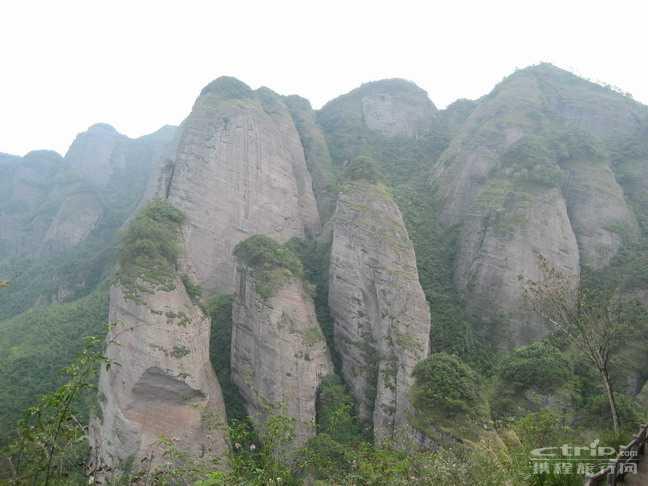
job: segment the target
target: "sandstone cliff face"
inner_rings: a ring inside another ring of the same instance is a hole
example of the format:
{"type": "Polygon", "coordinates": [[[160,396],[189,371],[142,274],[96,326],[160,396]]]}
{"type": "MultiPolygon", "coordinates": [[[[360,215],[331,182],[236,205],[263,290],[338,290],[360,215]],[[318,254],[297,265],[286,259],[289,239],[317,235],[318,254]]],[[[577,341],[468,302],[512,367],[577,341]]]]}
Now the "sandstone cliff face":
{"type": "Polygon", "coordinates": [[[316,115],[308,101],[298,96],[287,96],[284,100],[292,116],[303,146],[307,165],[312,178],[314,195],[315,195],[322,224],[329,220],[335,209],[336,196],[335,183],[335,174],[332,160],[324,134],[317,122],[316,115]]]}
{"type": "Polygon", "coordinates": [[[455,277],[457,285],[474,317],[494,326],[486,328],[501,346],[521,345],[543,336],[547,332],[521,302],[520,276],[534,280],[540,277],[534,255],[542,255],[569,276],[578,277],[581,265],[596,269],[607,266],[625,241],[632,241],[638,234],[637,222],[611,169],[610,155],[601,147],[615,145],[621,132],[635,130],[636,106],[627,99],[551,66],[541,65],[514,74],[501,83],[472,110],[433,170],[432,183],[438,190],[443,224],[461,227],[455,277]],[[508,344],[499,336],[511,336],[508,344]],[[616,115],[607,118],[607,111],[614,111],[616,115]],[[614,119],[624,128],[613,127],[614,119]]]}
{"type": "Polygon", "coordinates": [[[50,151],[34,151],[21,158],[17,157],[7,158],[0,168],[0,176],[4,189],[0,198],[0,260],[7,257],[17,257],[25,255],[33,255],[38,253],[56,210],[59,206],[64,193],[70,189],[70,184],[58,185],[54,183],[65,169],[63,158],[58,154],[50,151]]]}
{"type": "Polygon", "coordinates": [[[419,139],[437,130],[440,122],[437,109],[428,97],[426,92],[411,82],[400,79],[388,79],[364,84],[356,89],[327,103],[318,113],[317,122],[325,131],[331,153],[336,164],[344,165],[359,155],[365,155],[376,147],[377,143],[419,139]]]}
{"type": "Polygon", "coordinates": [[[34,151],[22,158],[10,158],[0,166],[0,174],[6,186],[0,201],[0,260],[5,257],[41,254],[49,256],[74,248],[87,239],[102,224],[103,217],[110,216],[106,224],[117,225],[109,230],[112,234],[136,207],[143,193],[150,175],[152,164],[173,135],[174,127],[166,127],[153,134],[131,140],[108,125],[98,124],[77,136],[64,158],[51,151],[34,151]]]}
{"type": "Polygon", "coordinates": [[[375,439],[379,441],[397,436],[399,432],[407,434],[410,406],[408,394],[413,381],[411,374],[415,365],[427,356],[429,348],[430,319],[428,306],[418,280],[415,256],[399,210],[383,186],[361,181],[350,183],[339,197],[336,212],[332,221],[333,240],[331,250],[329,304],[334,323],[334,336],[336,347],[342,362],[342,372],[358,404],[361,419],[373,421],[375,439]]]}
{"type": "Polygon", "coordinates": [[[456,279],[457,287],[464,296],[468,311],[475,319],[483,324],[482,332],[503,348],[522,345],[543,338],[549,331],[525,301],[520,276],[525,281],[539,281],[544,278],[537,259],[541,254],[565,275],[578,275],[580,270],[577,241],[571,226],[564,199],[557,189],[523,193],[510,192],[500,211],[477,207],[464,223],[457,260],[456,279]]]}
{"type": "Polygon", "coordinates": [[[104,211],[103,206],[94,193],[87,191],[69,195],[63,202],[45,236],[45,242],[49,253],[56,253],[76,246],[87,238],[96,227],[104,211]]]}
{"type": "Polygon", "coordinates": [[[242,263],[237,272],[237,287],[233,308],[232,353],[232,379],[237,385],[246,403],[248,414],[258,428],[262,430],[268,418],[274,415],[290,416],[295,422],[295,435],[294,446],[302,446],[316,434],[316,402],[318,389],[323,378],[334,371],[325,340],[316,317],[312,298],[301,279],[294,277],[287,280],[267,299],[257,294],[254,273],[242,263]]]}
{"type": "Polygon", "coordinates": [[[95,124],[86,131],[78,135],[65,156],[71,167],[85,179],[100,186],[107,184],[110,178],[112,170],[112,163],[119,164],[120,160],[111,160],[117,144],[128,138],[118,133],[112,126],[105,124],[95,124]]]}
{"type": "Polygon", "coordinates": [[[569,176],[565,191],[571,221],[579,242],[582,263],[596,270],[606,267],[621,248],[625,238],[626,243],[636,240],[639,230],[635,216],[627,204],[622,191],[606,161],[569,162],[566,166],[569,176]]]}
{"type": "Polygon", "coordinates": [[[0,277],[12,281],[12,286],[0,295],[0,316],[7,317],[27,309],[32,305],[69,301],[92,290],[110,270],[119,230],[136,209],[147,185],[154,159],[173,136],[175,128],[165,127],[155,133],[136,139],[130,139],[106,125],[99,125],[78,136],[65,159],[53,152],[35,151],[24,157],[3,157],[0,167],[0,277]],[[106,174],[99,181],[94,178],[96,174],[106,174]]]}
{"type": "Polygon", "coordinates": [[[397,92],[393,93],[390,88],[397,83],[387,81],[365,84],[366,93],[361,99],[362,113],[365,124],[369,129],[388,137],[400,136],[405,137],[415,137],[423,130],[430,119],[435,113],[436,109],[428,98],[426,93],[414,85],[407,86],[399,83],[397,92]]]}
{"type": "Polygon", "coordinates": [[[168,200],[187,215],[188,225],[186,232],[187,251],[186,257],[192,273],[206,290],[229,294],[234,288],[235,274],[232,251],[237,243],[253,234],[267,234],[280,241],[319,231],[319,219],[311,182],[299,136],[289,113],[280,97],[265,88],[255,93],[242,83],[231,78],[219,78],[205,88],[196,102],[190,116],[185,120],[174,157],[166,171],[168,178],[167,188],[168,200]]]}
{"type": "MultiPolygon", "coordinates": [[[[253,234],[264,234],[281,241],[319,232],[319,218],[301,141],[290,114],[281,98],[265,87],[255,92],[233,78],[219,78],[203,90],[190,115],[161,153],[144,199],[155,197],[164,200],[184,215],[177,273],[198,282],[209,293],[231,293],[235,287],[235,264],[232,252],[237,243],[253,234]]],[[[139,294],[141,305],[123,301],[124,286],[114,288],[110,304],[111,319],[120,319],[143,330],[130,336],[131,356],[136,349],[139,358],[130,363],[125,377],[120,370],[102,380],[100,388],[113,397],[107,407],[111,417],[96,428],[97,445],[107,440],[112,444],[99,453],[108,465],[117,465],[115,457],[159,455],[161,449],[154,443],[162,433],[178,437],[178,448],[194,456],[223,457],[227,431],[206,429],[204,413],[209,413],[209,420],[225,425],[225,412],[217,379],[212,370],[208,352],[209,325],[199,310],[188,299],[179,280],[174,291],[158,289],[151,294],[139,294]],[[143,416],[145,408],[161,411],[143,416]],[[177,315],[178,321],[169,321],[168,315],[177,315]],[[169,422],[164,415],[168,413],[174,418],[169,422]]],[[[330,364],[327,352],[311,344],[314,362],[300,366],[280,363],[281,354],[275,354],[275,362],[268,362],[260,390],[271,401],[278,389],[290,398],[290,412],[298,421],[298,437],[301,442],[312,435],[315,393],[318,382],[315,376],[301,383],[308,374],[328,371],[330,364]],[[296,380],[292,389],[284,377],[291,365],[296,380]],[[272,379],[283,380],[266,390],[272,379]]],[[[277,301],[281,316],[288,316],[312,335],[311,323],[317,326],[312,302],[306,300],[305,290],[291,287],[278,293],[290,302],[277,301]],[[304,302],[292,309],[289,303],[300,297],[304,302]]],[[[123,347],[109,344],[109,357],[119,361],[123,347]]],[[[257,309],[256,321],[277,319],[257,309]]],[[[248,407],[261,410],[261,402],[255,407],[254,396],[248,395],[248,407]]],[[[269,344],[259,341],[258,359],[269,344]]],[[[232,363],[236,373],[244,373],[244,362],[238,370],[233,356],[232,363]]],[[[254,322],[244,321],[241,326],[253,326],[254,322]]],[[[289,357],[301,353],[296,347],[289,357]]],[[[244,338],[240,346],[250,345],[244,338]]]]}
{"type": "Polygon", "coordinates": [[[442,203],[441,213],[443,222],[450,225],[459,223],[471,206],[491,174],[498,167],[500,156],[525,136],[541,129],[541,121],[536,119],[530,111],[542,106],[542,101],[536,78],[521,76],[510,80],[506,88],[498,87],[481,103],[471,112],[446,151],[442,154],[433,171],[432,181],[439,187],[442,203]]]}
{"type": "Polygon", "coordinates": [[[102,412],[92,425],[90,434],[95,464],[109,478],[132,461],[135,471],[158,466],[163,460],[164,446],[160,439],[170,439],[178,450],[188,453],[193,459],[208,461],[219,460],[222,468],[227,468],[227,427],[221,390],[209,360],[209,344],[210,322],[200,309],[191,302],[180,279],[176,277],[174,290],[158,290],[153,293],[141,295],[139,301],[130,300],[120,286],[111,288],[109,321],[114,325],[109,334],[106,355],[111,362],[109,370],[102,369],[99,384],[99,404],[102,412]]]}

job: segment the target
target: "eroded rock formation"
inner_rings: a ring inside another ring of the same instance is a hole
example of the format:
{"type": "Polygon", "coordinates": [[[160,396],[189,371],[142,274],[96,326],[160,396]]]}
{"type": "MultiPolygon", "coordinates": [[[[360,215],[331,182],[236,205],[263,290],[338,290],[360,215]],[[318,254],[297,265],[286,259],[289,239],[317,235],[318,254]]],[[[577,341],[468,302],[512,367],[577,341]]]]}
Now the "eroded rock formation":
{"type": "Polygon", "coordinates": [[[333,236],[330,267],[329,304],[334,321],[334,336],[336,347],[342,362],[342,372],[359,406],[359,414],[362,419],[373,422],[374,435],[377,441],[397,437],[400,432],[408,433],[408,416],[410,412],[409,391],[413,381],[411,374],[416,364],[428,355],[430,332],[430,319],[428,306],[419,282],[414,252],[399,210],[384,186],[364,181],[349,182],[339,197],[336,212],[332,220],[333,236]]]}
{"type": "Polygon", "coordinates": [[[237,284],[233,308],[232,353],[232,377],[245,400],[249,416],[261,431],[271,415],[282,415],[294,419],[295,429],[294,446],[302,446],[316,433],[316,402],[318,389],[322,379],[332,372],[333,368],[325,340],[316,317],[313,299],[303,279],[293,276],[282,281],[268,298],[259,295],[253,270],[242,263],[238,265],[237,284]]]}
{"type": "Polygon", "coordinates": [[[219,462],[222,469],[227,467],[227,425],[221,391],[209,358],[209,344],[210,322],[204,314],[190,299],[180,278],[176,277],[173,290],[157,290],[134,299],[120,286],[111,288],[109,317],[112,327],[107,339],[106,357],[110,360],[110,369],[102,369],[99,384],[99,405],[102,412],[92,425],[90,434],[93,459],[98,477],[116,477],[130,466],[133,472],[154,469],[166,460],[164,454],[170,446],[164,440],[196,461],[219,462]]]}
{"type": "MultiPolygon", "coordinates": [[[[189,301],[178,274],[201,286],[206,293],[232,293],[235,283],[234,246],[253,234],[265,234],[282,241],[319,232],[319,218],[303,148],[292,118],[280,96],[265,88],[254,92],[234,78],[219,78],[204,88],[191,113],[161,156],[144,198],[157,198],[184,214],[174,290],[154,288],[151,294],[136,291],[134,297],[139,303],[126,302],[123,281],[112,289],[110,306],[111,320],[120,320],[137,329],[127,338],[131,349],[128,355],[140,355],[142,361],[129,364],[127,372],[113,371],[102,377],[100,388],[110,399],[105,407],[103,424],[95,426],[95,440],[101,459],[113,468],[123,467],[120,461],[134,455],[138,460],[149,455],[160,456],[159,436],[169,434],[177,438],[177,447],[191,456],[224,458],[228,433],[224,429],[212,430],[206,426],[205,414],[209,414],[209,421],[224,425],[226,419],[218,382],[212,370],[208,352],[209,325],[197,306],[189,301]],[[148,415],[142,413],[146,407],[161,411],[148,415]],[[165,409],[177,419],[169,421],[165,417],[165,409]],[[178,315],[178,321],[169,321],[168,315],[178,315]],[[153,331],[164,325],[168,326],[161,331],[153,331]]],[[[292,410],[299,425],[299,438],[308,437],[307,422],[314,418],[314,395],[311,404],[297,404],[304,410],[292,410]]],[[[295,321],[307,326],[300,318],[315,319],[311,302],[302,304],[307,310],[284,311],[287,316],[296,311],[295,321]]],[[[126,347],[109,342],[109,357],[116,361],[127,359],[120,352],[126,347]]],[[[310,373],[306,367],[299,372],[310,373]]]]}
{"type": "Polygon", "coordinates": [[[549,65],[540,65],[514,74],[501,83],[471,111],[434,168],[431,182],[438,191],[442,221],[449,227],[461,227],[455,277],[457,286],[474,318],[487,325],[480,327],[503,348],[524,344],[545,336],[547,332],[522,299],[521,281],[542,279],[536,260],[540,254],[553,266],[577,281],[582,266],[597,270],[608,265],[624,243],[637,238],[638,225],[611,168],[611,155],[603,146],[618,143],[619,130],[633,132],[638,124],[638,108],[630,101],[549,65]],[[611,110],[616,114],[609,117],[604,113],[611,110]]]}
{"type": "Polygon", "coordinates": [[[231,293],[234,288],[235,270],[232,252],[237,243],[254,234],[266,234],[281,241],[319,231],[319,217],[300,139],[289,112],[280,97],[268,89],[253,91],[243,83],[232,78],[219,78],[204,88],[189,117],[185,120],[174,157],[166,169],[166,189],[168,201],[186,214],[188,219],[186,235],[188,265],[200,284],[209,292],[231,293]]]}

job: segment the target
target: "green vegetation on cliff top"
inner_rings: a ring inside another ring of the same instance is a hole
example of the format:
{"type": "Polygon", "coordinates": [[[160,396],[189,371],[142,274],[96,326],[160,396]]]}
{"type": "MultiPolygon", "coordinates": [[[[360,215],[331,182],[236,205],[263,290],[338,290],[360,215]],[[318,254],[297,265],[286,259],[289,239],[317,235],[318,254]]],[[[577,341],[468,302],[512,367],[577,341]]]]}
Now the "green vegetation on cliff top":
{"type": "Polygon", "coordinates": [[[252,271],[256,286],[256,291],[263,299],[268,299],[291,277],[303,278],[304,274],[303,266],[299,257],[292,251],[288,245],[282,245],[266,235],[255,235],[237,244],[234,250],[234,255],[239,258],[242,263],[252,271]]]}
{"type": "Polygon", "coordinates": [[[177,260],[181,250],[180,244],[182,225],[184,221],[184,215],[164,200],[154,200],[145,207],[134,219],[129,225],[123,236],[119,252],[117,280],[121,285],[129,299],[137,300],[140,293],[150,293],[156,290],[164,290],[169,291],[175,289],[177,260]]]}

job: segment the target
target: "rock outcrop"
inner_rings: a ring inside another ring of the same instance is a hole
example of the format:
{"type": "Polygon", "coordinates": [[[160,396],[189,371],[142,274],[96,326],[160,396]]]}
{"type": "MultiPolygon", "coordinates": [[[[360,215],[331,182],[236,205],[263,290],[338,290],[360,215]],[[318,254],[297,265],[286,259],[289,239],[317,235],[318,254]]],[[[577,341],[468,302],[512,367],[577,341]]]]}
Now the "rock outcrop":
{"type": "Polygon", "coordinates": [[[128,138],[106,125],[96,125],[77,137],[65,158],[52,151],[34,151],[23,157],[2,157],[0,164],[0,267],[1,277],[12,281],[12,286],[0,295],[0,318],[14,315],[36,303],[43,304],[69,301],[92,290],[110,270],[119,230],[134,212],[142,199],[151,174],[153,162],[174,134],[175,127],[165,127],[154,133],[135,139],[128,138]]]}
{"type": "Polygon", "coordinates": [[[222,469],[227,467],[227,426],[221,390],[209,360],[209,344],[210,322],[201,310],[192,303],[181,280],[176,277],[173,290],[158,290],[149,294],[142,294],[136,301],[119,285],[111,289],[109,319],[113,326],[108,336],[106,356],[110,361],[110,368],[101,370],[99,385],[99,405],[102,412],[92,425],[90,433],[94,464],[98,477],[116,477],[130,464],[135,473],[140,470],[154,469],[166,460],[164,453],[170,447],[162,441],[167,440],[176,448],[198,461],[219,462],[222,469]]]}
{"type": "Polygon", "coordinates": [[[384,186],[366,181],[350,181],[339,196],[336,212],[332,220],[333,237],[330,266],[329,305],[334,322],[334,339],[341,361],[342,373],[358,404],[360,417],[373,423],[374,437],[379,441],[409,433],[408,417],[410,413],[409,390],[413,383],[412,372],[416,364],[428,355],[430,334],[430,318],[428,306],[419,282],[414,252],[399,210],[384,186]]]}
{"type": "MultiPolygon", "coordinates": [[[[100,283],[112,268],[117,230],[152,206],[158,209],[140,229],[130,260],[119,255],[120,268],[110,294],[111,329],[106,352],[113,366],[101,371],[99,416],[91,425],[91,440],[99,470],[109,477],[130,464],[157,467],[163,458],[165,437],[195,461],[221,459],[221,468],[227,468],[226,414],[220,387],[209,360],[210,327],[197,295],[234,294],[231,352],[232,381],[238,386],[252,420],[261,432],[273,413],[295,419],[297,447],[315,435],[317,391],[323,377],[333,372],[331,357],[317,320],[310,286],[304,280],[301,260],[288,250],[299,245],[310,271],[329,264],[329,274],[318,275],[318,292],[328,292],[329,309],[318,299],[318,311],[331,313],[337,365],[358,404],[360,417],[372,425],[376,442],[405,437],[429,441],[410,429],[412,370],[430,351],[431,318],[418,271],[439,322],[439,348],[452,347],[475,328],[503,351],[543,338],[549,332],[524,301],[522,280],[541,280],[540,255],[576,283],[583,269],[597,271],[616,265],[633,266],[634,249],[644,259],[648,224],[648,110],[627,97],[545,64],[516,72],[479,101],[459,100],[440,113],[421,88],[399,78],[367,83],[314,112],[307,100],[296,96],[283,97],[266,88],[255,90],[232,78],[219,78],[205,87],[180,128],[168,127],[134,140],[101,123],[78,136],[65,157],[39,150],[21,158],[0,154],[0,270],[17,276],[0,294],[0,316],[11,315],[47,299],[67,300],[100,283]],[[260,267],[234,249],[253,238],[264,245],[257,257],[273,256],[260,267]],[[157,225],[177,211],[184,216],[171,234],[157,225]],[[51,279],[39,279],[37,295],[26,294],[34,279],[47,272],[51,279]],[[62,285],[57,282],[71,262],[80,264],[62,285]],[[360,155],[371,154],[379,166],[356,164],[360,155]],[[319,241],[283,243],[320,234],[319,241]],[[20,267],[26,258],[38,260],[40,266],[20,267]],[[404,219],[416,244],[419,267],[404,219]],[[330,241],[330,265],[324,257],[330,241]]],[[[631,394],[645,388],[645,372],[619,378],[631,394]]],[[[628,292],[646,292],[641,263],[629,277],[628,292]]]]}
{"type": "Polygon", "coordinates": [[[75,247],[84,241],[99,227],[113,235],[118,228],[135,209],[147,185],[153,163],[174,134],[175,127],[166,127],[153,134],[131,140],[107,124],[96,124],[76,137],[64,159],[52,151],[33,151],[22,158],[12,157],[0,166],[0,174],[6,188],[0,201],[0,258],[40,254],[44,256],[52,256],[75,247]]]}
{"type": "Polygon", "coordinates": [[[291,116],[281,98],[266,88],[253,92],[246,84],[232,78],[219,78],[204,88],[190,115],[183,124],[176,152],[165,170],[167,198],[176,207],[186,214],[188,221],[186,236],[187,249],[186,258],[192,273],[203,287],[210,292],[230,293],[234,290],[235,272],[232,251],[237,243],[254,234],[266,234],[281,241],[319,231],[319,217],[301,142],[291,116]]]}
{"type": "Polygon", "coordinates": [[[330,152],[337,166],[344,166],[357,156],[375,152],[376,146],[387,145],[394,143],[423,139],[437,132],[440,123],[438,111],[428,97],[426,92],[410,81],[399,79],[388,79],[365,84],[327,103],[317,114],[318,123],[326,133],[330,152]]]}
{"type": "Polygon", "coordinates": [[[487,324],[483,329],[500,346],[509,347],[528,343],[544,336],[547,331],[522,302],[519,278],[535,280],[541,277],[537,264],[537,254],[545,257],[549,263],[577,281],[581,265],[597,270],[608,265],[625,241],[632,241],[638,234],[637,222],[611,169],[610,155],[602,146],[618,144],[619,130],[611,125],[614,120],[630,132],[636,130],[637,106],[625,98],[549,65],[541,65],[517,72],[505,80],[472,108],[433,170],[432,184],[438,191],[442,221],[445,225],[461,227],[455,277],[457,286],[474,318],[487,324]],[[607,118],[606,111],[613,111],[617,114],[607,118]]]}
{"type": "Polygon", "coordinates": [[[428,97],[426,92],[411,82],[400,79],[387,79],[364,84],[345,95],[339,97],[325,105],[319,114],[320,120],[323,124],[329,127],[335,126],[356,132],[363,127],[378,134],[388,137],[403,137],[412,138],[430,129],[430,124],[437,115],[437,109],[428,97]]]}
{"type": "Polygon", "coordinates": [[[130,467],[135,475],[144,470],[154,470],[164,459],[164,453],[170,446],[187,456],[189,461],[218,461],[222,470],[228,466],[227,421],[220,386],[210,362],[209,348],[211,322],[195,302],[196,295],[182,264],[181,256],[186,253],[183,237],[186,216],[160,198],[147,205],[133,220],[124,234],[119,256],[119,269],[110,293],[109,320],[112,326],[107,339],[106,356],[110,361],[110,367],[101,370],[99,383],[100,413],[92,426],[90,435],[93,448],[93,461],[99,477],[114,479],[130,467]]]}
{"type": "Polygon", "coordinates": [[[613,257],[617,255],[623,244],[636,240],[639,230],[635,216],[627,204],[623,192],[606,160],[589,160],[587,161],[575,161],[565,164],[569,179],[564,189],[571,221],[579,242],[582,264],[597,270],[609,265],[613,257]]]}
{"type": "Polygon", "coordinates": [[[334,371],[326,343],[315,314],[313,299],[302,278],[293,275],[281,277],[270,295],[261,295],[257,290],[258,281],[254,269],[241,262],[238,267],[237,284],[233,308],[232,351],[231,358],[233,382],[237,385],[245,401],[248,414],[257,427],[262,431],[271,415],[281,415],[293,418],[295,427],[295,439],[292,446],[302,446],[316,434],[316,404],[318,389],[323,378],[334,371]]]}
{"type": "MultiPolygon", "coordinates": [[[[123,281],[111,290],[110,317],[142,330],[129,335],[130,355],[140,354],[140,362],[129,363],[127,372],[115,371],[101,379],[100,389],[111,398],[104,410],[104,422],[95,428],[95,445],[110,444],[99,451],[99,457],[111,467],[118,468],[118,461],[132,454],[139,459],[151,454],[159,456],[158,436],[170,434],[177,438],[177,447],[192,456],[224,458],[227,431],[206,429],[205,412],[212,423],[225,424],[225,412],[218,381],[212,369],[208,354],[209,326],[199,309],[189,301],[179,275],[210,293],[231,293],[235,287],[234,246],[254,233],[268,235],[281,242],[319,232],[319,217],[301,141],[290,114],[281,97],[266,88],[255,91],[233,78],[219,78],[203,89],[191,113],[161,154],[143,199],[156,198],[165,206],[149,225],[178,209],[183,216],[177,263],[160,274],[174,273],[175,285],[154,288],[151,292],[125,290],[123,281]],[[144,417],[141,412],[147,407],[161,411],[144,417]],[[165,420],[164,409],[173,415],[172,422],[165,420]],[[124,300],[130,296],[134,303],[124,300]]],[[[297,418],[299,437],[308,437],[307,423],[314,417],[315,380],[311,404],[291,401],[304,409],[290,411],[297,418]]],[[[312,302],[305,301],[302,308],[282,311],[282,315],[297,314],[293,317],[299,325],[316,324],[312,302]]],[[[120,352],[128,346],[108,345],[109,356],[117,361],[127,359],[120,352]]],[[[264,383],[278,376],[284,370],[268,368],[264,383]]],[[[285,393],[308,394],[308,385],[285,393]]],[[[306,376],[314,370],[305,366],[298,371],[306,376]]],[[[253,396],[248,396],[248,406],[254,408],[253,396]]]]}
{"type": "Polygon", "coordinates": [[[456,286],[464,296],[468,312],[479,322],[482,333],[504,350],[543,338],[550,332],[524,299],[524,281],[540,281],[545,277],[537,257],[542,256],[565,275],[578,276],[580,271],[578,245],[570,223],[564,198],[556,188],[517,192],[501,180],[493,182],[484,189],[484,194],[495,192],[495,184],[503,185],[506,196],[501,208],[483,207],[474,207],[464,222],[457,259],[456,286]]]}
{"type": "Polygon", "coordinates": [[[329,220],[335,209],[336,198],[335,179],[335,172],[332,160],[324,134],[317,122],[316,115],[307,99],[296,96],[287,96],[284,100],[292,116],[300,137],[304,152],[307,165],[312,178],[314,194],[316,198],[322,226],[329,220]]]}
{"type": "Polygon", "coordinates": [[[5,258],[39,254],[42,244],[54,217],[52,213],[59,208],[66,193],[73,188],[75,184],[57,184],[65,168],[64,161],[60,155],[51,151],[33,151],[22,157],[9,157],[0,167],[0,178],[4,189],[0,198],[0,261],[5,258]],[[53,208],[54,211],[42,211],[46,208],[53,208]]]}
{"type": "Polygon", "coordinates": [[[112,164],[119,164],[121,160],[114,160],[113,154],[117,145],[127,138],[116,131],[114,127],[103,123],[92,125],[87,131],[77,136],[67,153],[66,158],[71,167],[85,179],[99,186],[103,186],[108,183],[113,169],[112,164]]]}

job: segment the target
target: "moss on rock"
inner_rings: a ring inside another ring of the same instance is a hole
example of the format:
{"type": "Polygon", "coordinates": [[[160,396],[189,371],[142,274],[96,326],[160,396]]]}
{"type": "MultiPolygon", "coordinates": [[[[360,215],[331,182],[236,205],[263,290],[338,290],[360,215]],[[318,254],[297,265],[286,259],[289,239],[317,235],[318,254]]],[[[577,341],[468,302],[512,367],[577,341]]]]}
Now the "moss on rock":
{"type": "Polygon", "coordinates": [[[303,278],[304,272],[300,258],[287,245],[283,245],[264,235],[255,235],[238,244],[234,250],[234,254],[246,267],[252,271],[256,286],[256,291],[263,299],[268,299],[291,277],[303,278]]]}
{"type": "Polygon", "coordinates": [[[181,231],[185,218],[182,213],[167,202],[162,200],[154,200],[141,211],[129,225],[122,239],[119,254],[119,271],[116,279],[122,287],[127,298],[133,300],[138,300],[138,295],[142,293],[151,293],[157,290],[171,291],[175,288],[177,259],[180,253],[180,245],[181,231]]]}

